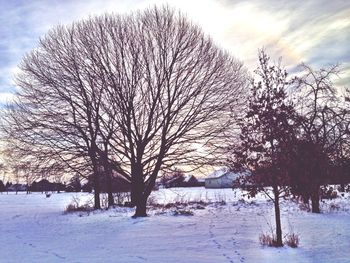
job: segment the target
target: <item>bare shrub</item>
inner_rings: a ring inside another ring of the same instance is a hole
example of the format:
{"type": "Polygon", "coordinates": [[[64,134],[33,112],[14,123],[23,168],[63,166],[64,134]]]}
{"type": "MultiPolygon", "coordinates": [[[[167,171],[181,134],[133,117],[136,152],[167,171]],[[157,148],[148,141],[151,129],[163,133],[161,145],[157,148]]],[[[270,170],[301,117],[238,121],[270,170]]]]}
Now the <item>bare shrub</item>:
{"type": "Polygon", "coordinates": [[[310,205],[309,203],[301,202],[299,204],[299,208],[300,210],[310,212],[311,210],[310,205]]]}
{"type": "Polygon", "coordinates": [[[66,213],[83,212],[88,212],[92,211],[92,207],[90,207],[90,206],[86,204],[82,205],[76,205],[75,203],[71,203],[66,207],[64,212],[66,213]]]}
{"type": "Polygon", "coordinates": [[[259,235],[259,241],[262,246],[276,247],[280,247],[279,246],[277,242],[277,239],[275,235],[266,233],[263,233],[259,235]]]}
{"type": "MultiPolygon", "coordinates": [[[[273,226],[270,220],[269,220],[263,215],[264,218],[269,229],[269,233],[264,233],[264,232],[259,235],[259,240],[261,245],[264,246],[275,247],[279,247],[283,246],[283,245],[282,241],[278,241],[277,238],[276,234],[276,230],[273,226]]],[[[282,237],[281,238],[282,240],[282,237]]]]}
{"type": "Polygon", "coordinates": [[[326,186],[326,187],[321,188],[321,199],[327,199],[331,200],[337,198],[338,196],[337,191],[334,190],[334,187],[330,186],[326,186]]]}
{"type": "Polygon", "coordinates": [[[202,210],[206,208],[206,206],[210,205],[211,204],[216,204],[214,203],[209,203],[202,201],[192,201],[181,203],[183,202],[172,202],[164,204],[160,204],[151,198],[151,202],[148,202],[148,207],[153,210],[157,210],[155,214],[161,214],[168,213],[168,212],[174,215],[193,215],[193,210],[202,210]]]}
{"type": "Polygon", "coordinates": [[[195,202],[189,202],[189,206],[190,205],[192,209],[202,210],[206,208],[205,207],[209,204],[202,201],[197,201],[195,202]]]}
{"type": "Polygon", "coordinates": [[[329,208],[330,212],[339,211],[341,207],[340,206],[340,205],[335,203],[331,203],[329,206],[329,208]]]}
{"type": "Polygon", "coordinates": [[[300,238],[299,239],[299,235],[294,233],[290,233],[285,236],[285,242],[289,247],[296,248],[298,247],[300,238]]]}
{"type": "Polygon", "coordinates": [[[194,215],[193,211],[192,211],[188,209],[178,209],[174,211],[173,214],[175,216],[192,216],[194,215]]]}
{"type": "Polygon", "coordinates": [[[71,203],[67,205],[64,211],[65,214],[69,213],[80,212],[89,212],[93,210],[92,206],[88,202],[82,205],[80,203],[80,199],[77,197],[73,197],[71,203]]]}

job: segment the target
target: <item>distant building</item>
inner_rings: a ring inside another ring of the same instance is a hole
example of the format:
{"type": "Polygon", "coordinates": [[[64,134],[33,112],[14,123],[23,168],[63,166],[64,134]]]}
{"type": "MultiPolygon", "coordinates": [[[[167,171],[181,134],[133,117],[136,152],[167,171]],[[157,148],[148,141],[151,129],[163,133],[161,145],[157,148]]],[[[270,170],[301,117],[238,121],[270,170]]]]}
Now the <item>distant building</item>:
{"type": "Polygon", "coordinates": [[[204,187],[205,185],[205,178],[197,178],[198,186],[204,187]]]}
{"type": "Polygon", "coordinates": [[[226,168],[222,168],[216,171],[215,171],[206,178],[205,179],[205,188],[231,188],[233,187],[233,183],[238,177],[242,175],[241,173],[235,173],[230,171],[226,168]]]}
{"type": "Polygon", "coordinates": [[[197,185],[198,181],[196,177],[192,175],[185,175],[183,182],[183,186],[186,187],[198,186],[197,185]]]}

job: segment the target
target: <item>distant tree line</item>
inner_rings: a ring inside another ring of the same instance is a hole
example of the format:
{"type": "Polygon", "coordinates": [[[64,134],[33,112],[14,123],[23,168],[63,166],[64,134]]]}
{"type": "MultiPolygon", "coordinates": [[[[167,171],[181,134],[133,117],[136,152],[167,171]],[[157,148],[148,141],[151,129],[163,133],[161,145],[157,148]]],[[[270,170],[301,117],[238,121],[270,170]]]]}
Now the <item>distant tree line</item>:
{"type": "MultiPolygon", "coordinates": [[[[85,182],[81,182],[77,176],[73,176],[69,182],[57,182],[51,181],[47,179],[42,179],[34,181],[30,184],[18,183],[14,183],[10,181],[6,182],[6,184],[0,179],[0,192],[19,192],[24,191],[28,194],[32,192],[40,192],[44,193],[49,192],[92,192],[93,188],[90,181],[85,182]]],[[[129,183],[120,177],[117,177],[112,179],[112,193],[126,192],[130,191],[130,187],[129,183]]],[[[107,193],[107,187],[101,187],[101,193],[107,193]]]]}

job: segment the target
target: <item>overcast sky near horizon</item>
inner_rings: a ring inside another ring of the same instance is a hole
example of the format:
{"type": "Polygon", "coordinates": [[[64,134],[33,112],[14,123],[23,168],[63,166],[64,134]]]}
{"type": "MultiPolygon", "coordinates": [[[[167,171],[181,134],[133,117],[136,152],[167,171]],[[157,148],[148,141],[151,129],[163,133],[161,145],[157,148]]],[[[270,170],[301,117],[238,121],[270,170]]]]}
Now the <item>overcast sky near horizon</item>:
{"type": "Polygon", "coordinates": [[[92,15],[98,15],[106,12],[125,13],[146,8],[155,5],[168,4],[184,12],[194,22],[202,27],[204,31],[212,37],[218,45],[228,50],[252,71],[256,66],[258,48],[264,47],[274,60],[283,57],[283,64],[293,71],[299,63],[304,62],[316,67],[320,67],[340,63],[342,71],[338,85],[350,87],[350,0],[312,0],[307,1],[287,0],[257,0],[253,1],[233,0],[179,0],[175,1],[157,0],[64,0],[42,1],[0,0],[0,104],[5,102],[12,97],[16,89],[13,81],[14,75],[18,71],[17,67],[25,53],[35,48],[40,37],[44,36],[49,29],[59,24],[68,24],[78,19],[86,18],[92,15]]]}

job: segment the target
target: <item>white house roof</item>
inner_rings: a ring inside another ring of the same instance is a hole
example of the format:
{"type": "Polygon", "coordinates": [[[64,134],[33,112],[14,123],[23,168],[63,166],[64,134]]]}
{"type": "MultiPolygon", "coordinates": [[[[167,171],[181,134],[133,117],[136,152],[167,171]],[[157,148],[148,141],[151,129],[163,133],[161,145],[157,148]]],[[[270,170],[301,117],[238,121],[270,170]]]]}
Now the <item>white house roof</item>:
{"type": "Polygon", "coordinates": [[[193,176],[194,175],[185,175],[184,180],[184,182],[189,182],[193,176]]]}
{"type": "Polygon", "coordinates": [[[224,168],[219,168],[221,169],[216,170],[210,174],[208,176],[206,179],[218,178],[220,177],[229,171],[230,170],[226,167],[222,167],[224,168]]]}
{"type": "Polygon", "coordinates": [[[235,180],[238,177],[242,175],[249,175],[250,173],[249,171],[241,172],[230,172],[228,168],[226,167],[224,167],[220,169],[213,172],[214,173],[209,174],[207,178],[205,179],[216,179],[220,178],[224,176],[229,179],[235,180]]]}

